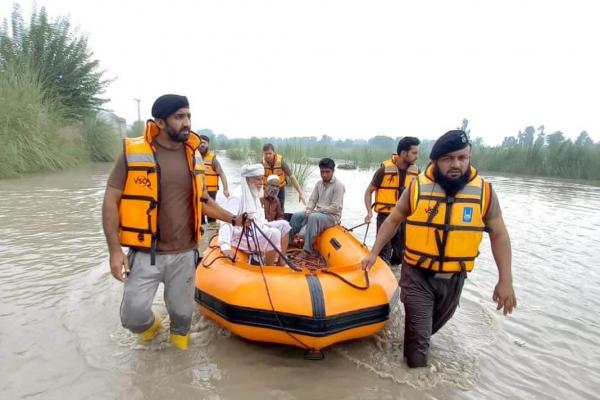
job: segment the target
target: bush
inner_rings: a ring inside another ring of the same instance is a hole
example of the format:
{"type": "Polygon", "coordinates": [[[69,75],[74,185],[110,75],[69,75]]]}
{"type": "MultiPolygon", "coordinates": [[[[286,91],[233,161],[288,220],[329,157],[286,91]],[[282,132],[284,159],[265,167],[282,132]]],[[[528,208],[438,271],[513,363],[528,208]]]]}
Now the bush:
{"type": "Polygon", "coordinates": [[[0,143],[0,178],[13,177],[23,173],[51,171],[73,166],[80,162],[84,156],[80,151],[82,142],[81,135],[65,128],[65,124],[61,117],[61,107],[59,102],[47,96],[36,73],[26,68],[12,64],[7,64],[0,71],[0,143]]]}
{"type": "Polygon", "coordinates": [[[83,121],[83,132],[84,144],[90,160],[95,161],[104,162],[113,161],[121,148],[119,138],[110,125],[97,119],[96,115],[90,115],[83,121]]]}

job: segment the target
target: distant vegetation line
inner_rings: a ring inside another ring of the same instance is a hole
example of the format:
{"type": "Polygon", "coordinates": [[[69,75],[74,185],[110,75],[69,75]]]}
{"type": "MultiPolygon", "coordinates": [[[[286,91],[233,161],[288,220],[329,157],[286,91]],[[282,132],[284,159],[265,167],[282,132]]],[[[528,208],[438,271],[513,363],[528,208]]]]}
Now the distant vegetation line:
{"type": "MultiPolygon", "coordinates": [[[[536,128],[529,126],[514,136],[506,136],[500,146],[486,146],[481,138],[472,139],[473,147],[472,163],[481,171],[516,173],[525,175],[555,177],[591,180],[600,180],[600,142],[594,143],[586,131],[582,131],[574,141],[565,137],[563,133],[559,131],[547,134],[542,126],[536,128]]],[[[263,143],[273,143],[280,154],[291,163],[304,164],[315,164],[317,160],[323,157],[333,158],[340,162],[362,169],[374,168],[390,157],[400,139],[382,135],[370,139],[344,140],[336,140],[326,135],[320,137],[267,138],[230,139],[223,135],[214,135],[211,130],[206,129],[199,132],[213,138],[211,142],[213,147],[224,150],[229,158],[237,160],[261,161],[263,143]]],[[[421,140],[419,164],[422,168],[429,162],[428,156],[435,140],[421,140]]],[[[461,128],[471,135],[467,120],[464,120],[461,128]]]]}

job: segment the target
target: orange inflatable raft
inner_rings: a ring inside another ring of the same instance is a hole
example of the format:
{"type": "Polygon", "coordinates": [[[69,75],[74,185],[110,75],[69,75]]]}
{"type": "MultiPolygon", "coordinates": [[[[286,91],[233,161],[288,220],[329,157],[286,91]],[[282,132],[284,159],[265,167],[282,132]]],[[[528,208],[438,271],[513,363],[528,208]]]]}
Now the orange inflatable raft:
{"type": "Polygon", "coordinates": [[[195,280],[195,298],[202,313],[237,335],[250,340],[298,346],[307,350],[319,350],[338,342],[369,336],[382,329],[389,316],[391,307],[398,301],[399,293],[397,280],[387,264],[379,258],[368,272],[362,271],[360,260],[368,253],[368,249],[349,232],[341,226],[334,226],[323,231],[316,240],[315,245],[326,264],[323,268],[302,268],[296,271],[288,267],[252,265],[248,263],[248,256],[238,251],[235,263],[222,255],[214,237],[197,269],[195,280]]]}

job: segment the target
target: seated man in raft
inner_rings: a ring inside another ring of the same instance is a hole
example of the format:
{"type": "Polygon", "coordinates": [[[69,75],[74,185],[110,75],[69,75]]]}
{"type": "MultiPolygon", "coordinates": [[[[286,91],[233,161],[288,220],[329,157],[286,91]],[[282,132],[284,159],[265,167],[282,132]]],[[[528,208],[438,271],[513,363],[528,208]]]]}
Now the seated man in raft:
{"type": "MultiPolygon", "coordinates": [[[[233,258],[235,251],[231,248],[239,245],[239,249],[245,252],[254,253],[260,252],[266,265],[274,265],[277,257],[276,249],[284,255],[289,241],[290,224],[285,220],[267,221],[261,202],[263,191],[264,167],[260,164],[252,164],[241,167],[241,194],[231,196],[225,205],[225,210],[236,210],[237,214],[247,213],[253,220],[259,229],[252,226],[243,231],[241,227],[234,226],[230,223],[221,222],[218,242],[221,250],[226,256],[233,258]],[[249,229],[254,238],[246,234],[249,229]],[[258,250],[256,245],[255,241],[258,242],[258,250]]],[[[278,264],[285,265],[285,260],[281,257],[278,264]]]]}
{"type": "Polygon", "coordinates": [[[322,158],[319,163],[320,174],[322,179],[317,182],[309,200],[305,211],[294,213],[291,218],[292,236],[293,237],[300,232],[303,225],[306,224],[306,230],[304,237],[303,256],[316,255],[313,246],[314,240],[321,232],[327,228],[340,223],[343,205],[343,198],[345,191],[343,183],[334,176],[335,162],[329,158],[322,158]]]}
{"type": "Polygon", "coordinates": [[[267,179],[267,183],[264,189],[264,197],[261,198],[261,202],[263,206],[265,217],[267,221],[284,220],[284,213],[280,202],[278,198],[279,188],[279,177],[276,175],[270,175],[267,179]]]}

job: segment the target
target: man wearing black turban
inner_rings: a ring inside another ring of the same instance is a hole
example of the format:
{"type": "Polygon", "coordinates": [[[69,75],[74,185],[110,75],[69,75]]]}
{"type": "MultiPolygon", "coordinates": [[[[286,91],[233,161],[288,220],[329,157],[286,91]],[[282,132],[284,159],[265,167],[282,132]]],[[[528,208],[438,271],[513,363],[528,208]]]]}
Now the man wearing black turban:
{"type": "Polygon", "coordinates": [[[425,171],[404,191],[392,212],[382,225],[369,255],[362,260],[363,269],[370,268],[383,247],[393,235],[399,225],[406,221],[406,244],[400,280],[401,296],[405,311],[404,355],[410,368],[426,366],[430,339],[452,316],[458,305],[464,281],[468,272],[472,270],[478,253],[483,231],[489,232],[492,251],[499,273],[499,279],[492,296],[499,309],[503,308],[504,314],[511,313],[517,303],[512,284],[510,239],[503,220],[498,200],[490,184],[480,177],[470,163],[471,147],[466,132],[459,130],[454,130],[446,133],[437,140],[430,154],[431,162],[425,171]]]}
{"type": "Polygon", "coordinates": [[[109,178],[103,205],[103,226],[109,249],[111,274],[125,285],[121,306],[121,321],[124,327],[138,334],[142,341],[151,341],[162,328],[161,317],[150,309],[160,281],[164,284],[164,297],[170,319],[171,343],[181,350],[187,349],[192,315],[194,308],[194,275],[198,259],[197,246],[200,239],[202,214],[239,226],[243,224],[244,217],[234,215],[222,208],[207,194],[203,174],[203,161],[199,149],[201,138],[191,130],[191,117],[188,100],[185,96],[169,94],[158,97],[152,107],[153,120],[148,120],[142,137],[125,139],[123,155],[117,160],[109,178]],[[121,246],[130,247],[129,256],[123,253],[121,246]]]}

